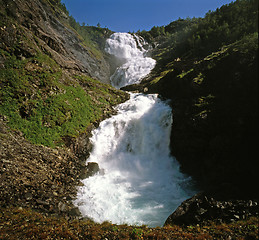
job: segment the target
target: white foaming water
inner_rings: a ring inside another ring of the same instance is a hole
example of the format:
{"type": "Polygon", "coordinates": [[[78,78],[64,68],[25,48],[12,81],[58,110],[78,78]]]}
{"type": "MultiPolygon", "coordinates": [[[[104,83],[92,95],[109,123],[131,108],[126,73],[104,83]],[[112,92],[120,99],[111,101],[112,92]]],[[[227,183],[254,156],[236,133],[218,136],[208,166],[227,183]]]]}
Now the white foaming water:
{"type": "Polygon", "coordinates": [[[125,223],[132,224],[146,224],[150,226],[161,226],[176,207],[189,196],[184,189],[190,180],[180,173],[179,169],[179,165],[175,159],[170,156],[169,148],[170,138],[170,132],[172,121],[171,110],[169,106],[157,98],[157,95],[131,94],[131,99],[117,107],[118,114],[102,122],[98,129],[94,130],[92,140],[94,148],[88,160],[90,162],[97,162],[104,172],[83,180],[84,186],[80,188],[75,204],[77,205],[84,216],[92,217],[95,222],[102,222],[106,220],[119,224],[125,223]]]}
{"type": "Polygon", "coordinates": [[[143,77],[150,73],[150,71],[155,67],[156,61],[151,58],[146,56],[147,50],[143,49],[143,44],[145,44],[144,39],[143,39],[136,35],[132,35],[127,33],[113,33],[107,41],[105,50],[110,54],[114,55],[118,58],[125,62],[122,66],[118,67],[114,74],[111,77],[111,82],[114,87],[119,88],[131,84],[135,84],[140,82],[143,77]]]}
{"type": "MultiPolygon", "coordinates": [[[[97,222],[110,221],[117,224],[145,224],[149,226],[162,226],[166,219],[180,204],[184,200],[191,196],[192,192],[188,186],[190,182],[189,178],[180,173],[178,163],[170,154],[169,146],[172,121],[171,108],[166,103],[161,101],[156,95],[130,94],[131,98],[126,102],[121,104],[116,107],[118,114],[101,122],[99,128],[93,131],[93,135],[91,139],[94,147],[87,162],[97,162],[102,170],[97,174],[82,181],[84,186],[80,187],[74,204],[78,207],[83,215],[91,218],[97,222]]],[[[114,47],[108,48],[111,54],[117,55],[119,52],[119,57],[126,57],[131,63],[133,58],[141,56],[148,62],[151,61],[143,55],[144,50],[140,46],[138,49],[136,41],[141,45],[139,39],[135,37],[136,42],[131,34],[120,33],[116,33],[108,40],[109,46],[114,45],[114,47]]],[[[125,74],[122,80],[124,85],[131,84],[131,76],[125,74]]],[[[134,76],[142,76],[144,67],[139,68],[141,73],[135,73],[134,76]]],[[[123,66],[122,71],[126,71],[123,66]]]]}

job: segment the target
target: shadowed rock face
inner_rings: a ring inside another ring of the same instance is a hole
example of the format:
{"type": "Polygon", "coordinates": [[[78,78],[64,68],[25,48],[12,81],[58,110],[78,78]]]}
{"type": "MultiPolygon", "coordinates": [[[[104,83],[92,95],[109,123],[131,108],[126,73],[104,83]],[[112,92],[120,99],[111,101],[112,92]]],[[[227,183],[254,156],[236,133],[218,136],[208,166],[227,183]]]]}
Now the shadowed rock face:
{"type": "Polygon", "coordinates": [[[206,200],[196,196],[184,203],[169,217],[166,224],[190,224],[217,219],[226,221],[242,219],[250,215],[258,215],[258,207],[253,208],[251,212],[247,208],[251,199],[258,199],[258,162],[257,158],[258,118],[258,38],[251,35],[215,52],[196,63],[193,59],[173,60],[164,72],[154,71],[143,80],[141,84],[124,87],[123,90],[157,93],[171,100],[174,118],[171,135],[171,152],[181,164],[182,170],[193,177],[204,192],[211,197],[206,200]]]}
{"type": "Polygon", "coordinates": [[[164,225],[174,225],[172,224],[185,225],[203,223],[209,221],[215,221],[215,219],[218,223],[227,222],[231,222],[237,220],[242,220],[247,218],[251,216],[258,216],[258,200],[245,200],[223,201],[218,201],[211,197],[204,194],[198,194],[183,202],[177,209],[174,213],[169,216],[164,225]]]}
{"type": "MultiPolygon", "coordinates": [[[[1,9],[9,16],[19,23],[24,33],[29,40],[29,43],[25,41],[20,48],[20,56],[27,57],[36,54],[37,50],[45,52],[53,58],[60,66],[73,72],[78,72],[87,73],[88,75],[105,83],[109,83],[109,78],[110,72],[109,65],[101,55],[97,55],[87,46],[80,40],[78,35],[64,23],[68,22],[68,16],[61,12],[58,12],[43,0],[27,0],[29,1],[18,0],[14,1],[0,0],[1,9]],[[39,47],[39,49],[35,49],[35,45],[39,47]],[[38,37],[36,40],[34,36],[38,37]]],[[[18,30],[14,29],[13,31],[8,33],[5,40],[6,47],[12,47],[19,36],[16,35],[18,30]]]]}
{"type": "Polygon", "coordinates": [[[258,47],[254,50],[252,46],[257,39],[251,38],[251,43],[246,43],[246,39],[228,46],[225,50],[221,50],[202,60],[197,65],[191,60],[173,61],[172,67],[165,76],[161,75],[159,81],[153,82],[156,77],[156,72],[151,73],[141,84],[128,86],[122,89],[130,91],[146,91],[150,93],[158,93],[171,100],[174,119],[171,136],[171,147],[172,153],[180,163],[183,171],[192,176],[200,184],[200,188],[221,199],[240,198],[238,199],[258,198],[258,191],[255,191],[258,180],[258,162],[256,157],[258,125],[258,47]],[[180,74],[191,71],[184,76],[180,74]],[[244,47],[248,52],[243,51],[244,47]]]}

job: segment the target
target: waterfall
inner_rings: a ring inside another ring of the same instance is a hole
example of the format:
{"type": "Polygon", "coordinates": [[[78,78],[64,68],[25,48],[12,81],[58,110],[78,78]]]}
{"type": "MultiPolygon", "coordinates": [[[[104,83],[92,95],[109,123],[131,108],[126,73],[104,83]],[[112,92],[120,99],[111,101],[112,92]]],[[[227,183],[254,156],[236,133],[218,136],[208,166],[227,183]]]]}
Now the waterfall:
{"type": "MultiPolygon", "coordinates": [[[[130,100],[117,106],[117,115],[103,121],[98,128],[93,131],[93,135],[91,139],[94,147],[87,162],[97,162],[102,170],[95,175],[83,180],[83,186],[79,188],[77,198],[74,203],[80,210],[83,216],[91,217],[96,222],[110,221],[117,224],[132,224],[154,226],[162,226],[166,219],[180,204],[184,200],[192,195],[189,185],[191,179],[180,172],[178,162],[170,154],[169,146],[172,121],[171,107],[166,103],[160,100],[156,94],[131,94],[130,100]]],[[[106,51],[119,57],[126,59],[126,63],[121,66],[112,77],[115,87],[137,82],[156,65],[154,60],[145,56],[146,51],[141,45],[142,40],[127,33],[114,33],[107,42],[106,51]],[[132,73],[132,69],[138,69],[141,71],[132,73]],[[123,83],[117,82],[118,78],[123,83]],[[125,64],[131,67],[125,68],[125,64]]]]}
{"type": "Polygon", "coordinates": [[[150,73],[150,71],[154,68],[156,61],[151,58],[146,56],[147,52],[148,51],[144,49],[143,45],[147,45],[143,39],[136,35],[132,35],[127,33],[114,33],[107,41],[106,47],[105,49],[109,54],[114,55],[123,62],[125,62],[123,65],[118,67],[115,72],[111,77],[111,81],[112,85],[118,88],[131,84],[135,84],[140,82],[143,77],[150,73]]]}

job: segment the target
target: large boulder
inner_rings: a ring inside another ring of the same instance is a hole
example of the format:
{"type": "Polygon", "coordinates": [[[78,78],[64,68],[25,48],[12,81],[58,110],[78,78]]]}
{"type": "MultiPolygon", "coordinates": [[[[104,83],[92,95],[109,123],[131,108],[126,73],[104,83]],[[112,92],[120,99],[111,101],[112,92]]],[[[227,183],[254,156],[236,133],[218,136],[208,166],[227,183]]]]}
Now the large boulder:
{"type": "Polygon", "coordinates": [[[185,201],[178,207],[174,213],[169,216],[164,225],[190,225],[203,223],[207,222],[211,220],[216,221],[220,223],[225,222],[231,222],[237,220],[242,220],[252,216],[259,216],[258,205],[258,200],[233,200],[225,201],[215,200],[213,197],[207,196],[203,193],[200,193],[185,201]]]}
{"type": "Polygon", "coordinates": [[[94,162],[88,162],[85,168],[83,168],[83,170],[81,172],[80,178],[83,179],[87,178],[96,174],[101,171],[100,170],[98,163],[94,162]]]}

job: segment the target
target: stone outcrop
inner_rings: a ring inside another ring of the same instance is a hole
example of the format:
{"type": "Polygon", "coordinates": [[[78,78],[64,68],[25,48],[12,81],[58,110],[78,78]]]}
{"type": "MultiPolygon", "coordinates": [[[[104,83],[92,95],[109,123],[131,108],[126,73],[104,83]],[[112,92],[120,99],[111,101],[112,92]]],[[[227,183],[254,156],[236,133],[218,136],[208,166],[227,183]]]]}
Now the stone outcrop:
{"type": "Polygon", "coordinates": [[[94,162],[87,162],[87,164],[84,168],[82,172],[81,177],[83,179],[90,177],[98,173],[101,173],[102,171],[99,167],[98,163],[94,162]]]}
{"type": "Polygon", "coordinates": [[[212,197],[206,195],[202,193],[200,193],[185,201],[178,207],[174,213],[169,216],[164,225],[175,225],[173,224],[182,225],[189,225],[207,223],[210,221],[213,221],[219,223],[227,223],[239,220],[243,220],[248,218],[252,216],[259,216],[259,206],[258,200],[242,200],[222,201],[216,200],[212,197]]]}

